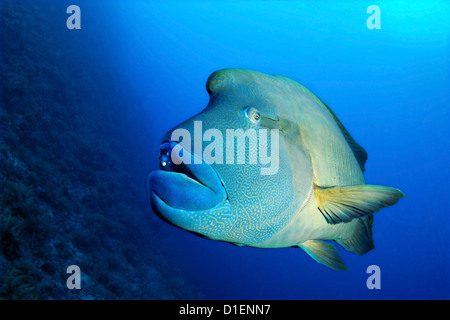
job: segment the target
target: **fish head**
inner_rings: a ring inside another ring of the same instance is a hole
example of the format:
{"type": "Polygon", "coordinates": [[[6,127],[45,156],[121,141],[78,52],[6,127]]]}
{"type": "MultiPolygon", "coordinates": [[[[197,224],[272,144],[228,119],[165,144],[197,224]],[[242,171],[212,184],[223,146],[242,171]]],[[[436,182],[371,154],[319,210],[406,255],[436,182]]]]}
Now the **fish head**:
{"type": "Polygon", "coordinates": [[[203,111],[167,132],[161,142],[158,170],[151,173],[148,180],[148,190],[151,205],[156,214],[171,224],[211,239],[243,245],[256,245],[270,238],[290,222],[299,206],[306,196],[305,190],[311,186],[312,173],[307,155],[297,144],[298,134],[288,100],[282,101],[286,93],[282,81],[272,76],[253,71],[237,69],[224,69],[213,73],[208,79],[206,87],[211,99],[203,111]],[[304,196],[298,194],[300,188],[304,196]],[[297,182],[300,173],[302,180],[297,182]]]}

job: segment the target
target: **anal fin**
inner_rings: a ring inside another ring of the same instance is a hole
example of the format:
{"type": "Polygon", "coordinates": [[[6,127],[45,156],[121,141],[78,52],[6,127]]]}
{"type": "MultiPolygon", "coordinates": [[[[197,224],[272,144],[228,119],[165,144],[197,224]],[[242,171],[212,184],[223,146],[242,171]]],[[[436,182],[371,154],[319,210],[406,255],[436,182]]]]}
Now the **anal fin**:
{"type": "Polygon", "coordinates": [[[343,262],[341,257],[335,245],[332,244],[323,240],[308,240],[298,245],[301,248],[311,257],[317,262],[322,264],[332,269],[340,271],[347,270],[348,269],[343,262]]]}

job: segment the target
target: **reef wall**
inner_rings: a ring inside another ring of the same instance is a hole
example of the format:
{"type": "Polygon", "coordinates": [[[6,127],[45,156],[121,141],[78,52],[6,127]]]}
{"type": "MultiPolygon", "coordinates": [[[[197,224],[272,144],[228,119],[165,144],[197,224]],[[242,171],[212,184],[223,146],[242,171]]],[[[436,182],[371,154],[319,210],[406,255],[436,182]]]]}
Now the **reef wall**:
{"type": "Polygon", "coordinates": [[[185,282],[164,255],[165,248],[155,227],[155,220],[145,199],[146,190],[136,180],[133,158],[127,156],[127,147],[133,144],[132,111],[121,91],[120,83],[103,51],[98,49],[102,42],[89,30],[74,35],[65,26],[67,4],[57,1],[42,1],[28,2],[2,1],[1,6],[1,144],[1,225],[0,296],[5,299],[172,299],[200,297],[200,293],[185,282]],[[69,290],[66,286],[66,267],[74,264],[81,267],[82,290],[69,290]]]}

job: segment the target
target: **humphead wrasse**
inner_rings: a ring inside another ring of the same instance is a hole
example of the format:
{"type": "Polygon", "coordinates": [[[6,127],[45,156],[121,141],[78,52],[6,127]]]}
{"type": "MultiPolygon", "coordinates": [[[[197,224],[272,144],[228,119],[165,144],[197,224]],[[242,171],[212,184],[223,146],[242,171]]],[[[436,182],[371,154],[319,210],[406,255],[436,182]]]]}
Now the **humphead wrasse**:
{"type": "Polygon", "coordinates": [[[395,205],[404,194],[396,188],[365,184],[363,173],[368,154],[352,137],[329,107],[313,93],[299,83],[282,76],[273,76],[254,71],[238,69],[224,69],[211,74],[206,85],[211,100],[203,111],[169,131],[162,139],[160,154],[160,169],[151,173],[148,180],[148,189],[151,206],[157,215],[171,224],[210,239],[261,248],[300,247],[316,261],[336,270],[347,270],[334,242],[351,252],[362,255],[374,248],[372,233],[373,214],[385,207],[395,205]],[[209,160],[201,159],[209,154],[209,160]]]}

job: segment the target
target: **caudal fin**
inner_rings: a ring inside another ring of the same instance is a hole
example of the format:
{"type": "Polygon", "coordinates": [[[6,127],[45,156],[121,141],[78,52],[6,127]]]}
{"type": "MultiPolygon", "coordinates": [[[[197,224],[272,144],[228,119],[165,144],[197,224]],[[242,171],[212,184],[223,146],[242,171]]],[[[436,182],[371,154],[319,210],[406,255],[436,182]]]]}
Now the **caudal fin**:
{"type": "Polygon", "coordinates": [[[355,224],[354,232],[348,239],[344,239],[336,240],[336,242],[342,246],[345,250],[350,251],[359,255],[362,255],[375,248],[372,236],[373,215],[369,215],[358,220],[355,224]]]}

